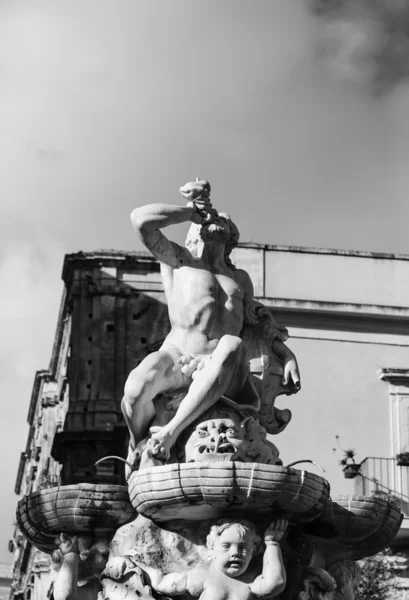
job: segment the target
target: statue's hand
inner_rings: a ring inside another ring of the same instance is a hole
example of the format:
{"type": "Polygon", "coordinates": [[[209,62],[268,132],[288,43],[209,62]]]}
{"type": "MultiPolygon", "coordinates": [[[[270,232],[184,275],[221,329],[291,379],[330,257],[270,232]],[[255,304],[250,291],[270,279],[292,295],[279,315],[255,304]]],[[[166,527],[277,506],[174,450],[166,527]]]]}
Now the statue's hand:
{"type": "Polygon", "coordinates": [[[163,573],[158,569],[144,564],[139,562],[136,562],[137,565],[144,573],[148,575],[149,579],[149,584],[155,589],[159,586],[161,581],[163,577],[163,573]]]}
{"type": "Polygon", "coordinates": [[[210,200],[210,183],[204,180],[198,180],[195,182],[190,182],[180,188],[180,192],[183,198],[187,200],[187,206],[194,209],[195,211],[192,218],[192,221],[197,224],[201,224],[204,222],[210,221],[217,215],[217,211],[213,209],[210,200]]]}
{"type": "Polygon", "coordinates": [[[210,190],[211,190],[209,182],[202,180],[198,180],[194,182],[189,182],[183,186],[179,190],[181,194],[186,200],[191,201],[195,203],[206,205],[211,207],[210,198],[210,190]]]}
{"type": "Polygon", "coordinates": [[[266,544],[274,542],[280,542],[286,530],[289,522],[285,519],[277,519],[272,521],[268,527],[265,531],[264,536],[264,541],[266,544]]]}
{"type": "Polygon", "coordinates": [[[61,552],[64,556],[70,553],[75,553],[79,555],[80,553],[78,545],[78,536],[74,535],[70,536],[62,532],[59,537],[55,540],[61,552]]]}
{"type": "Polygon", "coordinates": [[[291,392],[296,392],[300,390],[301,386],[300,375],[297,361],[295,356],[289,349],[284,358],[284,370],[282,382],[285,385],[289,385],[291,392]]]}

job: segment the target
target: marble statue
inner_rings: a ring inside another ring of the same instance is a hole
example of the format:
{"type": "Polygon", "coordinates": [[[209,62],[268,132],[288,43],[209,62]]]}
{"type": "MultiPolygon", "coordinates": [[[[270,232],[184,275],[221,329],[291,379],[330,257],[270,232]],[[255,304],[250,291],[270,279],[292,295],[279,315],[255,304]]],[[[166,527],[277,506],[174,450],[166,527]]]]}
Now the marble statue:
{"type": "Polygon", "coordinates": [[[254,299],[252,281],[246,272],[233,266],[230,256],[239,238],[239,231],[227,214],[217,211],[210,201],[210,183],[198,179],[179,189],[185,205],[152,204],[135,209],[130,218],[143,243],[159,261],[172,329],[159,350],[148,355],[128,376],[121,408],[130,433],[126,472],[127,486],[82,483],[38,490],[20,500],[16,514],[20,530],[33,545],[52,554],[58,572],[54,588],[54,600],[191,600],[250,600],[255,598],[289,600],[354,600],[360,572],[354,561],[375,553],[390,545],[404,516],[393,503],[379,498],[353,497],[330,498],[330,484],[320,475],[292,467],[300,461],[284,466],[277,447],[266,435],[281,433],[291,420],[290,410],[275,407],[277,395],[297,393],[301,384],[296,358],[286,345],[287,329],[276,322],[270,310],[254,299]],[[191,224],[184,248],[166,238],[161,229],[184,222],[191,224]]]}
{"type": "MultiPolygon", "coordinates": [[[[286,575],[279,543],[288,527],[285,519],[277,519],[268,526],[264,534],[264,550],[262,572],[258,575],[249,567],[252,560],[259,550],[262,540],[252,523],[244,520],[225,519],[211,526],[207,539],[208,559],[187,571],[164,573],[158,568],[148,566],[141,563],[135,563],[147,576],[150,586],[159,593],[169,596],[179,596],[187,593],[202,600],[249,600],[253,598],[273,598],[282,592],[286,583],[286,575]]],[[[128,558],[108,563],[105,574],[113,579],[121,579],[127,571],[133,569],[133,561],[128,558]]]]}
{"type": "MultiPolygon", "coordinates": [[[[187,201],[186,205],[151,204],[135,209],[131,216],[132,223],[142,242],[160,262],[163,284],[168,306],[171,330],[159,351],[149,354],[129,375],[122,404],[123,413],[130,431],[128,462],[133,463],[139,454],[137,445],[147,437],[156,410],[154,400],[158,394],[180,390],[185,392],[176,413],[167,424],[151,429],[150,449],[152,454],[165,461],[169,459],[171,448],[183,430],[219,400],[222,396],[260,408],[260,398],[250,376],[250,368],[246,345],[241,336],[246,324],[256,325],[260,320],[257,314],[263,306],[254,301],[252,281],[246,271],[234,268],[230,260],[230,253],[238,242],[240,232],[227,214],[216,212],[210,201],[210,184],[205,181],[195,181],[180,188],[181,195],[187,201]],[[161,230],[165,227],[185,222],[191,223],[184,248],[166,238],[161,230]]],[[[295,357],[278,335],[272,340],[273,348],[283,359],[283,383],[290,381],[295,392],[300,386],[300,377],[295,357]]]]}

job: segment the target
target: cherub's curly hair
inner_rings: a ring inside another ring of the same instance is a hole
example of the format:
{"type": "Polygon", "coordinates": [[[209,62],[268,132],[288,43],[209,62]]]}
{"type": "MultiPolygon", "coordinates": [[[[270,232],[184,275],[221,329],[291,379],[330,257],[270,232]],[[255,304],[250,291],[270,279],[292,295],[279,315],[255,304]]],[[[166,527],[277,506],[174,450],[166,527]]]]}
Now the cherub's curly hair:
{"type": "Polygon", "coordinates": [[[217,521],[210,529],[210,533],[208,534],[206,542],[208,549],[212,550],[216,541],[222,534],[222,533],[228,529],[233,529],[238,532],[241,537],[244,538],[247,532],[252,532],[254,539],[255,554],[261,549],[262,543],[262,538],[258,533],[253,523],[246,520],[241,520],[230,518],[232,519],[225,519],[217,521]]]}

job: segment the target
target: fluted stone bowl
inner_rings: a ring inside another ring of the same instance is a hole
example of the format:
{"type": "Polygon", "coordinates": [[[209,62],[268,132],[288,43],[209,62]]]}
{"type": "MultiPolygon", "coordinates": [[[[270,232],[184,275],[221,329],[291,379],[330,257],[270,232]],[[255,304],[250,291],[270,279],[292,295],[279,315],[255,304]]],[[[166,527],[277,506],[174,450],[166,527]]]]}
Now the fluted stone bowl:
{"type": "Polygon", "coordinates": [[[375,554],[390,545],[398,532],[402,521],[403,515],[397,506],[387,500],[373,496],[338,496],[333,499],[331,503],[327,505],[314,523],[310,523],[304,530],[320,538],[319,545],[327,547],[326,554],[333,548],[335,552],[342,553],[342,558],[350,558],[356,560],[375,554]]]}
{"type": "Polygon", "coordinates": [[[51,552],[56,548],[55,537],[61,532],[73,534],[88,534],[92,532],[103,534],[113,533],[122,525],[127,523],[137,516],[129,500],[127,486],[82,483],[74,485],[61,486],[40,490],[23,497],[18,503],[16,516],[18,526],[25,537],[35,546],[44,552],[51,552]]]}
{"type": "Polygon", "coordinates": [[[256,463],[236,462],[211,462],[174,464],[143,469],[132,473],[128,482],[130,499],[135,509],[141,514],[158,522],[175,519],[198,520],[217,517],[221,515],[241,515],[270,514],[274,511],[280,512],[293,522],[305,522],[316,518],[327,504],[329,497],[329,484],[324,478],[308,472],[286,467],[256,463]]]}

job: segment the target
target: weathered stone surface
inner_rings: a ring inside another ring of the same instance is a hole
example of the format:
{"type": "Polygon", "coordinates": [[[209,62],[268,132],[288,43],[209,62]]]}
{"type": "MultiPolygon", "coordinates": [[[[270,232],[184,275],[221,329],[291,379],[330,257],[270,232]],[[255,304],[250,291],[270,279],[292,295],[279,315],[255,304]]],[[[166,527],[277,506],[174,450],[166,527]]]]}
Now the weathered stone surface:
{"type": "Polygon", "coordinates": [[[134,518],[135,512],[130,503],[126,486],[89,484],[81,484],[43,489],[23,497],[18,504],[16,516],[18,525],[24,535],[37,547],[41,550],[50,552],[56,548],[55,537],[62,532],[74,534],[99,532],[112,533],[120,526],[134,518]]]}
{"type": "Polygon", "coordinates": [[[213,518],[226,514],[267,514],[273,511],[281,511],[290,519],[296,521],[307,521],[316,518],[328,502],[329,496],[329,486],[326,480],[314,474],[280,466],[254,463],[228,462],[197,462],[154,467],[133,472],[129,480],[129,492],[131,501],[138,512],[160,522],[176,518],[198,520],[202,518],[213,518]]]}
{"type": "Polygon", "coordinates": [[[403,516],[398,507],[391,502],[377,497],[351,496],[340,496],[333,499],[314,522],[305,527],[305,531],[313,538],[317,555],[326,563],[349,559],[358,560],[376,553],[390,545],[399,530],[403,516]]]}

